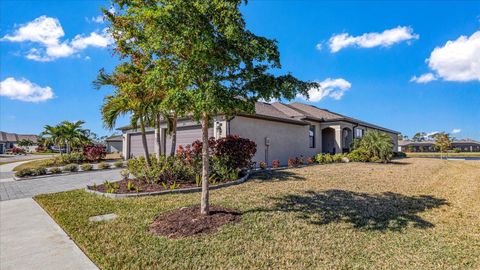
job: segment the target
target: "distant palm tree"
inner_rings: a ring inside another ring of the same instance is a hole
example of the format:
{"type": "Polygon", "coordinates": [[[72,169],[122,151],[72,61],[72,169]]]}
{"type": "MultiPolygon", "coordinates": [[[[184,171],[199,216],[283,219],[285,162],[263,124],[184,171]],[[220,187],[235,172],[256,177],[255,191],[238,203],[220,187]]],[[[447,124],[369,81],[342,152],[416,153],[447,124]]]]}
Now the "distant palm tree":
{"type": "Polygon", "coordinates": [[[90,143],[90,139],[89,139],[87,134],[87,130],[83,129],[82,126],[85,122],[80,120],[79,121],[73,122],[65,121],[60,124],[61,132],[63,138],[65,142],[67,149],[67,153],[70,153],[72,149],[80,147],[86,144],[90,143]]]}
{"type": "MultiPolygon", "coordinates": [[[[44,125],[44,130],[40,135],[45,143],[45,145],[53,145],[59,149],[65,146],[65,141],[63,136],[63,132],[62,128],[58,125],[54,126],[48,125],[44,125]]],[[[59,152],[62,154],[62,151],[59,152]]]]}

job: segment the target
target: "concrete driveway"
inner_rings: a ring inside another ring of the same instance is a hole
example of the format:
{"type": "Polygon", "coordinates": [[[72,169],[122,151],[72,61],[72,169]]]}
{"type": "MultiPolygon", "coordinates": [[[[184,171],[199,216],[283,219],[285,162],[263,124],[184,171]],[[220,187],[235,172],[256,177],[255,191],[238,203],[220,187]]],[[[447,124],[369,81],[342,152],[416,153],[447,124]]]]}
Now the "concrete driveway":
{"type": "Polygon", "coordinates": [[[0,182],[0,201],[11,200],[25,198],[30,198],[37,195],[49,193],[53,193],[77,189],[84,188],[88,185],[99,184],[103,183],[106,180],[110,181],[115,180],[120,180],[121,178],[119,173],[121,169],[109,169],[111,170],[95,171],[75,174],[54,176],[29,180],[13,181],[4,181],[0,182]]]}

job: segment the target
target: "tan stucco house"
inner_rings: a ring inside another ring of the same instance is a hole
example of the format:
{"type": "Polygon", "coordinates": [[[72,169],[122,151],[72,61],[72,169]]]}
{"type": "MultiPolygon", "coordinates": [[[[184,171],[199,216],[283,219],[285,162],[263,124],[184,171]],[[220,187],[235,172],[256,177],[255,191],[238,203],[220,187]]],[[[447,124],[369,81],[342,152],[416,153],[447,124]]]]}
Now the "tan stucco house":
{"type": "MultiPolygon", "coordinates": [[[[235,135],[252,140],[257,144],[257,151],[253,161],[266,161],[269,165],[272,160],[278,159],[284,165],[290,157],[311,156],[321,153],[347,153],[354,138],[361,137],[369,130],[379,130],[391,136],[394,144],[394,152],[398,149],[398,137],[399,132],[385,128],[310,105],[296,102],[288,104],[278,102],[270,103],[257,102],[254,115],[241,114],[228,118],[223,115],[216,116],[209,131],[210,135],[216,138],[220,138],[229,135],[235,135]]],[[[119,128],[123,133],[123,156],[127,158],[143,155],[143,151],[140,132],[129,127],[119,128]]],[[[189,144],[196,140],[201,138],[201,127],[198,123],[189,119],[182,119],[178,121],[177,146],[189,144]]],[[[163,149],[170,149],[171,139],[166,133],[166,123],[160,134],[163,142],[163,149]]],[[[154,154],[154,130],[150,127],[147,132],[147,138],[149,151],[154,154]]]]}

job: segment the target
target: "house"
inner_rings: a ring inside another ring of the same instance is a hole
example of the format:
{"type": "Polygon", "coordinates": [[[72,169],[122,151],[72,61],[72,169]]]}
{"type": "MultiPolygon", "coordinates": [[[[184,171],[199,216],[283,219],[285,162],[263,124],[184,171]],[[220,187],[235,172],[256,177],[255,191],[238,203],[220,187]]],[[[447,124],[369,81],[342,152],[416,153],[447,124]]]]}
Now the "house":
{"type": "Polygon", "coordinates": [[[38,137],[37,135],[31,135],[21,134],[11,133],[0,131],[0,154],[5,154],[8,150],[18,146],[18,142],[22,140],[28,140],[32,141],[35,145],[26,147],[22,147],[25,149],[29,152],[31,152],[35,150],[38,137]]]}
{"type": "MultiPolygon", "coordinates": [[[[435,145],[435,141],[416,141],[404,140],[399,142],[399,150],[403,152],[436,152],[438,151],[435,145]]],[[[456,140],[452,141],[451,145],[451,149],[456,149],[460,152],[480,152],[480,142],[470,139],[463,140],[456,140]]]]}
{"type": "MultiPolygon", "coordinates": [[[[257,144],[257,151],[253,159],[254,162],[265,161],[270,164],[272,160],[278,159],[284,165],[290,157],[311,156],[321,153],[344,153],[350,151],[350,146],[354,138],[361,137],[369,130],[378,130],[386,133],[391,137],[394,144],[394,152],[398,149],[398,132],[310,105],[296,102],[288,104],[278,102],[270,103],[256,102],[254,114],[241,114],[231,117],[219,115],[214,118],[213,124],[209,131],[209,136],[220,138],[229,135],[235,135],[252,140],[257,144]]],[[[140,132],[128,126],[119,128],[123,133],[123,153],[126,158],[144,155],[140,132]]],[[[201,139],[201,127],[199,123],[188,119],[179,119],[177,127],[177,146],[189,144],[196,140],[201,139]]],[[[161,126],[160,136],[164,152],[166,148],[168,153],[171,146],[171,138],[166,132],[166,123],[161,126]]],[[[147,145],[150,153],[154,153],[155,138],[154,129],[147,128],[147,145]]]]}
{"type": "Polygon", "coordinates": [[[106,149],[107,153],[120,153],[122,152],[123,144],[123,139],[122,135],[113,135],[105,139],[106,145],[106,149]]]}

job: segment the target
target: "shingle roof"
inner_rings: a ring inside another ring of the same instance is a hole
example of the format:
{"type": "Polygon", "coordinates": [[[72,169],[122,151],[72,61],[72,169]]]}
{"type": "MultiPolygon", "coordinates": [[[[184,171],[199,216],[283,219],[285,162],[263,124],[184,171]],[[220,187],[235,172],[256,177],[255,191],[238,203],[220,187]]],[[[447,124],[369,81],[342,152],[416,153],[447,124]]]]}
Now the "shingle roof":
{"type": "MultiPolygon", "coordinates": [[[[304,125],[308,125],[308,122],[303,120],[310,120],[322,122],[340,121],[344,121],[361,124],[361,125],[381,130],[393,133],[399,133],[399,132],[385,128],[359,120],[336,113],[310,105],[297,102],[287,104],[279,102],[270,103],[260,102],[255,103],[255,114],[251,115],[243,114],[239,115],[254,117],[265,118],[273,120],[282,121],[304,125]]],[[[126,130],[131,129],[131,126],[127,126],[119,128],[117,130],[126,130]]]]}
{"type": "Polygon", "coordinates": [[[105,139],[107,141],[123,141],[123,139],[122,135],[113,135],[105,139]]]}
{"type": "Polygon", "coordinates": [[[35,143],[37,142],[38,136],[36,135],[23,134],[9,133],[1,131],[0,132],[0,141],[3,142],[17,142],[23,139],[29,140],[35,143]]]}

